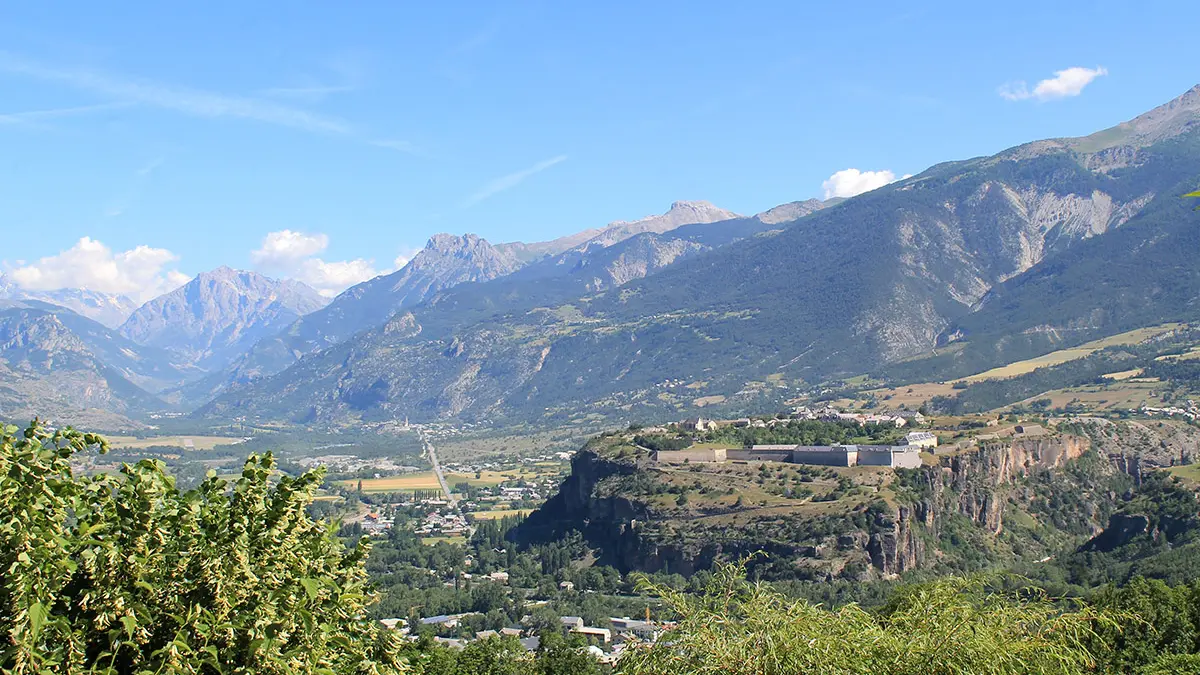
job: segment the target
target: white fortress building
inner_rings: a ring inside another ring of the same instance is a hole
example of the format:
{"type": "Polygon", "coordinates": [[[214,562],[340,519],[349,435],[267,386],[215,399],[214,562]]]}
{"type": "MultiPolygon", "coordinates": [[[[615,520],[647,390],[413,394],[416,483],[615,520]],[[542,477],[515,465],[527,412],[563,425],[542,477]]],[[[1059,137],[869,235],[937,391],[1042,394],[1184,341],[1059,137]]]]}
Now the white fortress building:
{"type": "Polygon", "coordinates": [[[841,445],[819,446],[783,445],[754,445],[749,448],[737,449],[707,448],[703,449],[654,452],[653,457],[654,461],[667,464],[692,463],[722,463],[728,461],[768,461],[798,464],[847,467],[854,466],[877,466],[897,468],[916,468],[922,465],[920,453],[923,446],[911,445],[892,446],[878,445],[841,445]]]}

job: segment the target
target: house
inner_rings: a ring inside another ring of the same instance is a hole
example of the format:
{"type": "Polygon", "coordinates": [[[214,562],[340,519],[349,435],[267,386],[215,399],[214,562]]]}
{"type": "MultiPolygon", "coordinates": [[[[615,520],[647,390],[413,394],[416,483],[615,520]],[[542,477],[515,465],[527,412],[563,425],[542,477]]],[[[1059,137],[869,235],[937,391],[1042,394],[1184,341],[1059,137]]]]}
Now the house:
{"type": "Polygon", "coordinates": [[[569,581],[564,581],[559,584],[560,590],[566,591],[571,592],[569,591],[574,591],[575,587],[574,583],[569,581]]]}
{"type": "Polygon", "coordinates": [[[700,417],[685,420],[679,424],[684,429],[699,431],[706,431],[715,430],[718,426],[715,421],[700,417]]]}
{"type": "Polygon", "coordinates": [[[446,628],[456,628],[462,615],[439,615],[420,619],[422,625],[435,626],[439,625],[446,628]]]}
{"type": "Polygon", "coordinates": [[[938,447],[939,439],[934,433],[926,431],[916,431],[906,434],[903,445],[924,448],[934,448],[938,447]]]}
{"type": "Polygon", "coordinates": [[[491,638],[495,638],[499,636],[497,632],[493,630],[484,630],[482,631],[477,631],[475,634],[475,639],[480,640],[491,638]]]}
{"type": "Polygon", "coordinates": [[[383,627],[389,630],[398,630],[403,634],[407,634],[409,631],[406,620],[402,618],[387,618],[385,619],[380,619],[379,622],[383,627]]]}
{"type": "Polygon", "coordinates": [[[1015,435],[1028,438],[1031,437],[1039,437],[1047,435],[1049,432],[1043,426],[1039,425],[1023,424],[1025,425],[1017,425],[1014,429],[1015,435]]]}
{"type": "Polygon", "coordinates": [[[523,633],[522,629],[518,628],[510,627],[507,627],[500,629],[499,633],[504,636],[509,637],[520,637],[523,633]]]}
{"type": "Polygon", "coordinates": [[[575,616],[560,616],[560,623],[565,627],[571,630],[573,630],[584,627],[584,621],[581,617],[575,616]]]}
{"type": "Polygon", "coordinates": [[[440,637],[433,637],[434,641],[448,648],[456,650],[461,650],[465,648],[465,644],[462,640],[440,637]]]}
{"type": "Polygon", "coordinates": [[[504,571],[497,571],[488,575],[487,579],[488,578],[495,582],[507,584],[509,581],[509,574],[504,571]]]}
{"type": "Polygon", "coordinates": [[[902,418],[907,422],[915,424],[923,424],[925,421],[925,415],[918,411],[908,410],[897,411],[896,415],[902,418]]]}
{"type": "Polygon", "coordinates": [[[536,652],[540,646],[540,637],[536,636],[532,636],[534,637],[522,638],[519,641],[524,649],[529,652],[536,652]]]}
{"type": "Polygon", "coordinates": [[[611,643],[612,635],[610,629],[584,626],[570,629],[571,633],[584,635],[586,637],[599,639],[605,644],[611,643]]]}
{"type": "Polygon", "coordinates": [[[625,617],[623,618],[609,618],[615,630],[622,634],[629,634],[641,640],[651,642],[656,641],[663,631],[658,625],[653,622],[639,619],[632,619],[625,617]]]}

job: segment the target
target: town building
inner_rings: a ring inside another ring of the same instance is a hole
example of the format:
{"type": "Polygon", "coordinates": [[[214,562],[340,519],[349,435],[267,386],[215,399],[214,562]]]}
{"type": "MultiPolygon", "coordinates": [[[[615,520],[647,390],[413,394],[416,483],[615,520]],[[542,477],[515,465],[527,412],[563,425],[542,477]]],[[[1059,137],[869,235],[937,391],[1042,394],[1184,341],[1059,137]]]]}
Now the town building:
{"type": "Polygon", "coordinates": [[[936,434],[926,431],[914,431],[905,435],[904,445],[925,448],[936,448],[939,444],[939,440],[936,434]]]}
{"type": "Polygon", "coordinates": [[[603,642],[605,645],[612,641],[612,634],[610,629],[585,626],[570,629],[571,633],[583,635],[589,638],[594,638],[603,642]]]}

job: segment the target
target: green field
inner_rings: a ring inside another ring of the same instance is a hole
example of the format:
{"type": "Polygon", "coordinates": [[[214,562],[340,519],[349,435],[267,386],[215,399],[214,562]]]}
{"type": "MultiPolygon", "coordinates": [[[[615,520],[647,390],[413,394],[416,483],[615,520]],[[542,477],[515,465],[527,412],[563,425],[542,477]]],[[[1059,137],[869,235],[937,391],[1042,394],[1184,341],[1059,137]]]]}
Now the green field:
{"type": "Polygon", "coordinates": [[[1173,476],[1177,476],[1186,483],[1192,486],[1200,486],[1200,464],[1190,464],[1172,467],[1168,470],[1173,476]]]}
{"type": "Polygon", "coordinates": [[[106,437],[113,449],[138,449],[156,446],[176,447],[183,449],[209,450],[219,445],[230,445],[242,441],[242,438],[215,436],[164,436],[140,438],[131,436],[112,436],[106,437]]]}

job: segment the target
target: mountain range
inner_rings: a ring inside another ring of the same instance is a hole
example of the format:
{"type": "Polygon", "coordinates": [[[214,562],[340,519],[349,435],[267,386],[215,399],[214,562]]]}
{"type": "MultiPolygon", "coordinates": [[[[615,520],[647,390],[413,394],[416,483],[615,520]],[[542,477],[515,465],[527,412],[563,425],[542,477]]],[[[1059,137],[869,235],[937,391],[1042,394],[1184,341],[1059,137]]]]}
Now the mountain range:
{"type": "Polygon", "coordinates": [[[110,328],[115,328],[125,321],[139,306],[133,299],[123,295],[107,293],[78,288],[67,288],[44,291],[35,291],[23,289],[8,280],[4,273],[0,271],[0,305],[18,303],[23,300],[35,300],[67,308],[78,314],[88,317],[110,328]]]}
{"type": "Polygon", "coordinates": [[[787,388],[878,369],[930,355],[936,346],[959,341],[974,367],[1081,341],[1138,322],[1195,313],[1197,263],[1187,255],[1199,219],[1179,197],[1200,183],[1200,87],[1136,119],[1089,137],[1033,142],[989,157],[939,164],[921,174],[679,260],[641,278],[615,278],[616,286],[558,283],[586,265],[564,265],[554,284],[520,284],[520,277],[544,270],[536,263],[495,282],[451,289],[331,348],[301,359],[288,370],[217,398],[200,413],[315,421],[454,417],[483,421],[570,421],[594,416],[628,418],[680,415],[698,401],[750,406],[785,395],[787,388]],[[1155,263],[1163,247],[1176,252],[1155,263]]]}
{"type": "Polygon", "coordinates": [[[112,335],[153,355],[153,374],[118,364],[116,352],[99,348],[96,325],[80,315],[8,288],[13,333],[26,336],[0,352],[30,382],[50,366],[25,352],[41,338],[55,343],[46,353],[79,355],[72,362],[96,382],[112,373],[135,388],[130,405],[97,395],[70,405],[100,406],[120,415],[173,404],[204,418],[247,418],[321,424],[397,418],[556,423],[601,418],[634,419],[681,415],[705,404],[744,409],[787,398],[795,388],[869,371],[899,381],[961,374],[1153,322],[1197,318],[1200,266],[1193,258],[1200,219],[1179,196],[1200,186],[1200,90],[1199,86],[1164,106],[1089,137],[1035,141],[991,156],[939,164],[917,175],[846,200],[792,202],[747,218],[705,202],[676,202],[664,214],[609,224],[545,242],[492,244],[474,235],[437,234],[404,268],[350,288],[329,302],[304,285],[224,268],[200,275],[188,284],[133,311],[112,335]],[[64,331],[90,334],[68,349],[64,331]]]}

